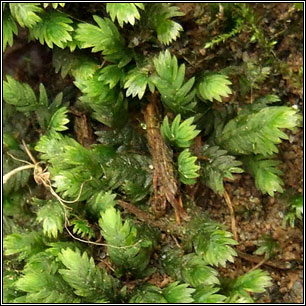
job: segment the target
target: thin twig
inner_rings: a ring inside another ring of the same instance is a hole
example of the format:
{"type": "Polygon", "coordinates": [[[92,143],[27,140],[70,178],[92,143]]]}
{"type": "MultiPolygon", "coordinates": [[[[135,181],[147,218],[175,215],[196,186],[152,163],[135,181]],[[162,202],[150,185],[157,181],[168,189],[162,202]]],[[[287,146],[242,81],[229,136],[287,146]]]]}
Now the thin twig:
{"type": "MultiPolygon", "coordinates": [[[[286,266],[286,264],[282,262],[274,262],[270,260],[264,260],[260,257],[253,255],[248,254],[243,252],[236,249],[238,256],[250,262],[262,265],[266,265],[276,269],[287,270],[291,269],[291,267],[290,266],[286,266]]],[[[257,268],[256,265],[255,267],[257,268]]],[[[252,269],[254,269],[253,267],[252,269]]]]}
{"type": "Polygon", "coordinates": [[[257,269],[261,266],[266,262],[266,259],[265,258],[257,264],[248,271],[249,272],[253,271],[257,269]]]}
{"type": "Polygon", "coordinates": [[[37,164],[37,162],[28,148],[24,140],[22,138],[22,142],[27,154],[30,158],[32,160],[33,164],[37,164]]]}
{"type": "Polygon", "coordinates": [[[17,158],[13,155],[8,152],[6,154],[12,158],[13,159],[17,161],[25,163],[29,165],[32,165],[30,162],[17,158]]]}
{"type": "Polygon", "coordinates": [[[165,232],[169,234],[175,235],[184,239],[185,235],[183,231],[184,227],[181,226],[176,223],[170,223],[168,219],[164,220],[161,218],[156,220],[153,215],[142,210],[132,204],[122,200],[118,200],[117,203],[122,207],[127,210],[131,213],[135,215],[138,219],[152,226],[156,227],[165,232]]]}
{"type": "Polygon", "coordinates": [[[138,219],[151,225],[158,227],[160,227],[159,221],[157,220],[155,220],[155,218],[153,215],[142,210],[132,204],[122,200],[118,200],[117,203],[122,207],[126,209],[131,213],[135,215],[138,219]]]}
{"type": "Polygon", "coordinates": [[[175,243],[177,246],[177,247],[181,249],[182,248],[180,244],[179,245],[178,241],[174,235],[171,235],[171,236],[175,242],[175,243]]]}
{"type": "Polygon", "coordinates": [[[229,196],[226,190],[224,190],[224,198],[226,202],[230,212],[231,222],[232,233],[233,233],[234,238],[238,243],[238,236],[237,232],[235,216],[231,201],[229,196]]]}

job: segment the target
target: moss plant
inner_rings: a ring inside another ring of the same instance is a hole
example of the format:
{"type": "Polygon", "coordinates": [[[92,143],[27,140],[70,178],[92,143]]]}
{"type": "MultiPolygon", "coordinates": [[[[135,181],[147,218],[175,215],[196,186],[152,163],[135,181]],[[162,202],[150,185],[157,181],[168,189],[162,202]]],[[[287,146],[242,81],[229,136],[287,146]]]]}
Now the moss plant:
{"type": "MultiPolygon", "coordinates": [[[[274,95],[261,96],[250,104],[242,103],[230,112],[225,101],[232,98],[234,82],[225,72],[212,69],[191,75],[187,71],[188,63],[178,56],[171,46],[184,38],[185,33],[182,24],[183,12],[173,3],[109,3],[89,4],[86,14],[74,14],[75,3],[3,3],[3,51],[13,46],[15,37],[21,30],[27,33],[29,39],[45,46],[52,53],[54,69],[59,78],[71,78],[77,94],[69,99],[61,92],[56,93],[46,84],[38,84],[34,87],[8,74],[3,82],[4,116],[4,208],[5,224],[4,251],[5,259],[4,288],[4,303],[190,303],[253,302],[252,293],[263,292],[271,283],[268,273],[258,269],[245,274],[236,279],[221,280],[218,268],[236,260],[235,241],[230,231],[208,217],[191,199],[185,191],[197,184],[203,184],[221,196],[224,191],[223,178],[232,179],[234,174],[247,171],[253,175],[257,188],[270,196],[283,191],[282,173],[277,167],[277,145],[288,137],[284,129],[294,130],[301,118],[297,110],[280,104],[280,99],[274,95]],[[159,287],[145,282],[153,273],[168,274],[171,278],[167,285],[159,287]],[[31,132],[23,137],[18,122],[28,122],[31,132]],[[77,130],[72,126],[83,119],[77,130]],[[20,221],[20,214],[28,217],[20,221]],[[155,122],[152,128],[147,122],[155,122]]],[[[245,29],[243,15],[239,15],[232,30],[223,36],[206,43],[206,48],[215,47],[245,29]]],[[[286,218],[292,226],[294,218],[290,216],[286,218]]]]}

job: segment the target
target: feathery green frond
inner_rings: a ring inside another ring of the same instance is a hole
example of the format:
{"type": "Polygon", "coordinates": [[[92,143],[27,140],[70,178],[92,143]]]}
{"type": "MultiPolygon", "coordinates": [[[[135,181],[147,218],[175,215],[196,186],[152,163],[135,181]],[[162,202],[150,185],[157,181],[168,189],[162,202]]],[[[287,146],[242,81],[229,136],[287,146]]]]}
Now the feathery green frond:
{"type": "Polygon", "coordinates": [[[21,261],[32,256],[33,255],[42,251],[45,247],[42,241],[42,237],[39,232],[31,231],[33,232],[18,234],[20,233],[11,234],[5,237],[3,242],[4,254],[8,256],[11,255],[18,254],[18,260],[21,261]]]}
{"type": "Polygon", "coordinates": [[[194,108],[196,104],[194,100],[195,94],[195,90],[192,89],[195,80],[194,76],[190,79],[184,84],[185,72],[185,65],[183,64],[179,66],[177,60],[176,56],[171,56],[170,52],[167,49],[165,52],[161,52],[158,57],[154,58],[154,64],[157,74],[152,74],[151,79],[152,83],[156,86],[158,90],[161,95],[161,99],[166,108],[168,108],[175,113],[179,113],[190,112],[194,108]]]}
{"type": "Polygon", "coordinates": [[[74,28],[70,25],[73,21],[69,17],[64,14],[57,11],[51,11],[45,12],[41,15],[42,21],[38,23],[31,28],[29,32],[30,38],[34,38],[38,40],[42,44],[46,43],[49,48],[53,48],[53,44],[61,48],[64,48],[67,42],[72,41],[71,31],[72,32],[74,28]]]}
{"type": "Polygon", "coordinates": [[[12,16],[8,12],[4,12],[3,15],[3,52],[5,51],[7,44],[10,46],[14,45],[13,44],[13,37],[14,33],[16,36],[18,32],[18,30],[17,26],[12,16]]]}
{"type": "Polygon", "coordinates": [[[168,303],[191,303],[193,302],[192,293],[196,290],[193,288],[188,288],[189,284],[179,284],[179,282],[176,282],[172,283],[167,287],[162,290],[163,295],[166,299],[168,303]]]}
{"type": "Polygon", "coordinates": [[[89,224],[87,220],[77,219],[75,219],[70,222],[70,225],[73,225],[73,233],[74,233],[81,236],[82,238],[87,237],[89,239],[95,236],[95,234],[93,230],[89,224]]]}
{"type": "Polygon", "coordinates": [[[79,89],[81,84],[78,84],[80,81],[92,78],[93,74],[97,71],[98,67],[98,63],[95,59],[85,55],[76,51],[71,53],[67,48],[63,50],[59,48],[55,47],[53,50],[53,56],[52,60],[55,71],[57,74],[60,70],[62,78],[65,78],[68,74],[72,75],[75,79],[75,84],[79,89]]]}
{"type": "Polygon", "coordinates": [[[78,242],[75,240],[71,241],[62,241],[52,242],[48,242],[45,244],[49,247],[45,250],[45,253],[50,254],[51,254],[51,256],[57,257],[61,252],[63,250],[68,248],[71,249],[81,249],[79,250],[85,249],[84,244],[82,244],[78,242]]]}
{"type": "Polygon", "coordinates": [[[251,113],[257,112],[266,107],[268,107],[269,104],[276,103],[281,101],[279,97],[275,95],[265,95],[267,96],[263,96],[256,99],[253,103],[244,105],[242,109],[239,111],[239,115],[247,115],[251,113]]]}
{"type": "Polygon", "coordinates": [[[65,5],[65,3],[43,3],[43,7],[46,8],[51,4],[53,9],[57,9],[59,7],[57,6],[64,7],[65,5]]]}
{"type": "Polygon", "coordinates": [[[209,286],[207,285],[219,284],[218,273],[214,268],[208,266],[206,261],[200,256],[192,253],[185,255],[182,250],[175,249],[168,247],[163,247],[162,252],[161,259],[162,265],[168,275],[173,279],[189,284],[195,288],[202,285],[209,286]]]}
{"type": "MultiPolygon", "coordinates": [[[[3,183],[3,191],[5,195],[18,191],[28,183],[31,173],[32,169],[26,169],[16,173],[3,183]]],[[[7,174],[11,171],[15,169],[24,165],[24,164],[20,162],[15,160],[10,156],[4,153],[3,158],[3,175],[7,174]]],[[[25,153],[20,150],[11,150],[7,152],[16,157],[16,158],[28,160],[28,159],[25,153]]]]}
{"type": "MultiPolygon", "coordinates": [[[[3,196],[2,200],[3,204],[2,203],[4,218],[16,218],[20,217],[19,216],[23,218],[26,223],[27,218],[32,218],[32,214],[27,214],[29,215],[25,216],[25,210],[26,204],[28,200],[28,195],[24,189],[19,191],[20,192],[14,192],[8,193],[3,187],[3,196]]],[[[8,234],[13,233],[18,231],[18,227],[16,228],[11,219],[7,222],[7,219],[3,221],[3,235],[5,236],[8,234]],[[13,226],[12,228],[10,227],[13,226]]],[[[5,183],[4,186],[5,188],[5,183]]]]}
{"type": "Polygon", "coordinates": [[[229,296],[225,299],[224,303],[243,304],[248,304],[255,303],[254,301],[248,293],[245,293],[242,297],[242,295],[238,293],[235,293],[229,296]]]}
{"type": "Polygon", "coordinates": [[[236,253],[233,248],[229,245],[237,244],[235,240],[232,239],[232,233],[222,230],[216,230],[212,232],[202,233],[197,235],[194,239],[194,244],[195,250],[197,254],[201,255],[208,264],[217,266],[220,265],[224,267],[227,261],[233,262],[234,260],[233,256],[236,256],[236,253]]]}
{"type": "Polygon", "coordinates": [[[182,250],[175,249],[168,247],[164,247],[162,251],[161,259],[163,267],[168,275],[173,279],[189,284],[193,287],[197,287],[201,285],[206,285],[219,284],[218,273],[215,269],[207,265],[207,263],[202,257],[197,255],[194,253],[184,255],[182,250]]]}
{"type": "Polygon", "coordinates": [[[152,182],[152,171],[151,167],[152,163],[151,159],[148,156],[134,153],[126,153],[118,153],[107,163],[103,166],[105,177],[104,183],[111,189],[115,189],[126,183],[126,181],[130,181],[144,188],[148,188],[152,182]]]}
{"type": "Polygon", "coordinates": [[[114,281],[111,276],[109,276],[105,270],[96,266],[92,257],[89,257],[85,251],[82,255],[79,249],[75,249],[75,251],[69,248],[65,249],[59,255],[59,260],[62,262],[66,269],[60,269],[59,272],[62,276],[65,281],[75,290],[75,294],[82,297],[86,297],[87,300],[93,302],[98,299],[114,299],[114,281]]]}
{"type": "MultiPolygon", "coordinates": [[[[67,170],[63,170],[57,166],[56,168],[52,168],[52,173],[54,174],[53,178],[54,182],[53,186],[56,188],[57,192],[61,192],[63,197],[67,197],[73,199],[77,198],[80,193],[81,187],[84,186],[81,193],[80,200],[84,200],[90,198],[94,194],[103,188],[102,182],[97,178],[93,178],[91,174],[88,169],[84,173],[82,167],[77,167],[73,170],[71,169],[67,170]]],[[[101,173],[102,176],[102,170],[101,173]]]]}
{"type": "Polygon", "coordinates": [[[59,266],[59,262],[55,260],[55,256],[51,253],[45,250],[34,255],[29,258],[26,259],[26,263],[22,272],[25,274],[34,272],[38,272],[39,273],[43,271],[53,275],[58,271],[59,266]]]}
{"type": "Polygon", "coordinates": [[[128,104],[122,93],[117,91],[114,91],[107,97],[105,102],[94,104],[95,100],[98,102],[95,98],[88,99],[88,97],[82,96],[80,100],[89,106],[93,111],[92,115],[91,113],[92,118],[98,121],[111,128],[119,128],[125,125],[128,119],[128,104]]]}
{"type": "MultiPolygon", "coordinates": [[[[34,92],[30,86],[25,83],[21,83],[13,79],[11,76],[7,75],[7,81],[3,81],[3,97],[6,102],[15,106],[18,111],[22,112],[26,112],[35,111],[38,123],[43,130],[47,130],[52,116],[59,108],[62,102],[63,94],[59,93],[54,99],[50,105],[49,104],[47,93],[45,88],[43,84],[40,84],[39,89],[39,98],[37,98],[34,92]]],[[[62,120],[64,120],[64,114],[61,115],[62,120]]],[[[59,127],[54,126],[55,129],[59,127]]]]}
{"type": "Polygon", "coordinates": [[[197,233],[192,238],[193,244],[196,254],[202,257],[207,264],[217,266],[221,265],[221,266],[225,267],[227,261],[233,262],[236,255],[237,255],[235,251],[230,245],[236,245],[237,243],[232,237],[231,233],[222,229],[219,225],[211,221],[205,221],[197,231],[197,233]]]}
{"type": "Polygon", "coordinates": [[[22,112],[33,111],[39,106],[39,102],[38,102],[34,92],[30,86],[26,83],[21,83],[17,81],[9,75],[6,76],[7,81],[3,81],[3,98],[6,103],[16,106],[17,110],[22,112]]]}
{"type": "Polygon", "coordinates": [[[114,88],[117,84],[118,83],[124,78],[125,74],[123,70],[121,69],[116,65],[108,65],[100,70],[99,73],[98,81],[102,81],[103,84],[108,84],[110,89],[114,88]]]}
{"type": "MultiPolygon", "coordinates": [[[[189,267],[186,264],[187,261],[185,257],[189,255],[184,256],[184,252],[182,249],[174,248],[170,245],[166,245],[161,249],[160,260],[162,266],[166,273],[173,279],[186,282],[183,280],[182,275],[182,267],[189,267]]],[[[187,280],[186,283],[188,283],[187,280]]]]}
{"type": "Polygon", "coordinates": [[[240,293],[242,296],[246,293],[244,292],[249,292],[260,293],[265,291],[265,288],[269,287],[272,285],[271,278],[268,273],[267,271],[263,271],[259,269],[258,269],[251,271],[239,277],[235,280],[231,286],[231,291],[240,293]]]}
{"type": "Polygon", "coordinates": [[[43,234],[51,238],[52,237],[57,238],[58,234],[58,232],[62,233],[63,232],[64,224],[64,210],[62,206],[58,201],[54,200],[50,200],[42,207],[38,210],[37,215],[37,221],[43,225],[43,234]]]}
{"type": "Polygon", "coordinates": [[[203,80],[199,83],[197,88],[199,96],[203,99],[208,101],[213,102],[214,99],[218,101],[218,102],[222,102],[222,98],[220,97],[228,97],[232,92],[229,86],[227,85],[233,84],[229,81],[227,76],[222,74],[211,73],[204,76],[203,80]]]}
{"type": "Polygon", "coordinates": [[[60,131],[65,130],[65,124],[69,122],[66,115],[66,107],[60,108],[62,104],[63,98],[63,92],[58,93],[49,105],[49,100],[44,85],[40,83],[39,92],[40,90],[39,99],[39,103],[41,106],[36,110],[36,114],[37,120],[41,128],[45,131],[53,134],[54,138],[56,135],[56,131],[60,131]]]}
{"type": "Polygon", "coordinates": [[[135,19],[140,19],[140,15],[137,8],[144,9],[144,4],[142,3],[107,3],[106,6],[106,10],[107,12],[110,16],[113,22],[117,18],[120,27],[123,27],[124,22],[125,23],[129,23],[132,25],[136,24],[135,23],[135,19]]]}
{"type": "Polygon", "coordinates": [[[124,82],[124,88],[127,89],[126,94],[127,97],[131,96],[134,97],[138,95],[138,99],[142,99],[146,90],[147,86],[150,82],[150,78],[148,76],[148,71],[146,71],[146,69],[135,68],[131,70],[130,70],[126,76],[124,82]]]}
{"type": "Polygon", "coordinates": [[[101,233],[109,245],[108,250],[110,257],[117,267],[117,273],[120,274],[128,269],[132,274],[140,275],[146,268],[149,263],[152,246],[152,242],[144,237],[140,238],[138,234],[135,226],[131,226],[129,220],[126,220],[123,224],[120,213],[113,207],[109,207],[105,212],[101,212],[101,217],[99,220],[99,224],[101,228],[101,233]],[[123,247],[118,249],[117,247],[123,247]]]}
{"type": "Polygon", "coordinates": [[[212,285],[201,285],[196,288],[196,290],[192,296],[194,300],[195,303],[203,303],[207,304],[214,303],[224,303],[226,296],[216,293],[221,289],[217,287],[213,287],[212,285]]]}
{"type": "Polygon", "coordinates": [[[119,129],[104,130],[95,132],[95,134],[99,136],[97,141],[106,146],[111,146],[117,148],[121,151],[127,152],[131,150],[138,152],[142,152],[145,145],[145,139],[142,135],[138,133],[138,129],[129,122],[125,125],[119,129]]]}
{"type": "Polygon", "coordinates": [[[135,183],[132,181],[126,180],[121,187],[121,191],[124,193],[128,200],[134,202],[138,202],[142,200],[149,194],[150,190],[150,186],[143,187],[143,186],[137,183],[135,183]]]}
{"type": "Polygon", "coordinates": [[[91,106],[95,105],[96,104],[106,104],[117,97],[119,95],[114,93],[117,91],[114,88],[110,89],[109,86],[102,81],[100,81],[99,72],[96,72],[92,77],[82,81],[80,89],[84,95],[82,98],[82,101],[89,97],[88,101],[91,106]]]}
{"type": "Polygon", "coordinates": [[[4,148],[16,150],[20,149],[19,148],[19,146],[14,136],[10,133],[3,132],[3,144],[4,148]]]}
{"type": "Polygon", "coordinates": [[[193,303],[192,293],[196,290],[193,288],[188,288],[188,284],[179,284],[179,282],[172,282],[167,288],[161,289],[155,286],[146,284],[140,287],[132,297],[129,301],[129,303],[149,303],[153,304],[158,303],[193,303]]]}
{"type": "Polygon", "coordinates": [[[135,239],[137,235],[136,229],[131,227],[128,220],[122,224],[121,216],[119,211],[112,207],[109,207],[106,211],[101,213],[101,218],[99,221],[100,226],[102,230],[102,234],[107,241],[114,241],[118,245],[128,245],[132,244],[135,239]]]}
{"type": "Polygon", "coordinates": [[[127,119],[127,101],[124,97],[122,93],[115,88],[110,89],[108,84],[104,84],[103,81],[99,81],[99,75],[97,71],[91,78],[75,82],[76,86],[80,88],[84,95],[80,99],[81,101],[93,110],[92,117],[97,120],[110,127],[122,127],[126,123],[127,119]]]}
{"type": "Polygon", "coordinates": [[[163,295],[161,289],[155,286],[146,284],[140,287],[134,294],[130,299],[129,302],[130,304],[141,303],[153,304],[162,303],[169,303],[163,295]]]}
{"type": "Polygon", "coordinates": [[[18,22],[21,27],[26,27],[31,28],[42,20],[40,16],[36,14],[39,13],[43,12],[43,9],[41,8],[39,3],[9,3],[10,10],[12,15],[17,22],[18,22]]]}
{"type": "Polygon", "coordinates": [[[42,152],[41,158],[49,160],[52,165],[50,169],[51,178],[54,182],[53,186],[57,188],[57,192],[63,192],[63,197],[75,198],[79,196],[81,187],[82,188],[82,192],[80,196],[80,200],[89,199],[94,194],[102,189],[103,185],[102,181],[99,179],[103,176],[103,171],[100,163],[103,158],[109,156],[110,150],[101,146],[90,150],[85,148],[73,139],[68,137],[64,137],[57,133],[57,137],[49,136],[45,135],[41,137],[35,148],[37,151],[42,152]],[[95,151],[100,149],[100,151],[95,151]]]}
{"type": "Polygon", "coordinates": [[[296,219],[301,220],[299,221],[303,222],[303,194],[299,195],[297,195],[288,200],[287,208],[285,214],[284,213],[283,225],[285,228],[286,223],[289,222],[290,226],[293,227],[295,226],[296,219]]]}
{"type": "Polygon", "coordinates": [[[278,152],[276,145],[280,143],[282,139],[288,139],[288,136],[280,129],[288,129],[293,130],[298,124],[300,117],[297,112],[297,110],[286,106],[270,106],[253,113],[239,115],[227,123],[223,129],[221,136],[217,140],[220,145],[233,154],[261,154],[266,157],[267,156],[278,152]]]}
{"type": "Polygon", "coordinates": [[[52,275],[45,271],[33,271],[27,273],[17,280],[15,285],[17,289],[22,291],[27,292],[26,299],[27,303],[65,303],[70,302],[75,303],[79,302],[79,299],[71,293],[69,287],[62,279],[59,275],[52,275]]]}
{"type": "Polygon", "coordinates": [[[273,239],[272,235],[267,235],[263,234],[261,238],[258,242],[259,248],[254,251],[253,253],[257,255],[263,255],[264,253],[265,259],[269,259],[273,257],[277,251],[278,245],[277,241],[274,239],[273,239]]]}
{"type": "Polygon", "coordinates": [[[181,152],[178,158],[178,169],[180,181],[185,184],[192,184],[196,183],[196,178],[200,176],[199,175],[198,171],[200,168],[200,166],[196,164],[197,157],[196,156],[192,156],[189,150],[187,149],[186,149],[182,152],[181,152]]]}
{"type": "Polygon", "coordinates": [[[57,131],[56,132],[67,130],[69,128],[65,125],[70,122],[69,121],[66,114],[67,114],[68,110],[66,107],[61,107],[63,108],[59,108],[52,116],[49,122],[49,123],[48,129],[50,133],[57,131]]]}
{"type": "Polygon", "coordinates": [[[231,38],[241,32],[242,28],[243,30],[244,23],[242,18],[237,18],[239,19],[235,20],[235,24],[232,29],[228,32],[227,33],[223,33],[214,38],[210,41],[206,43],[204,47],[205,49],[210,48],[212,48],[222,42],[224,43],[227,39],[231,38]]]}
{"type": "Polygon", "coordinates": [[[35,150],[41,153],[42,153],[40,157],[41,159],[46,160],[50,160],[51,162],[55,161],[64,150],[66,146],[73,146],[76,142],[75,140],[69,137],[62,136],[59,132],[58,137],[54,138],[49,135],[45,135],[41,136],[35,147],[35,150]]]}
{"type": "Polygon", "coordinates": [[[166,139],[172,144],[178,147],[183,148],[187,148],[191,146],[195,137],[200,133],[200,130],[196,130],[196,125],[192,125],[195,117],[191,117],[185,120],[181,124],[181,116],[182,115],[178,114],[173,121],[171,127],[170,127],[167,115],[166,117],[165,117],[161,126],[161,130],[162,136],[166,139]]]}
{"type": "Polygon", "coordinates": [[[17,299],[25,300],[25,296],[24,292],[21,292],[17,290],[15,285],[17,280],[19,279],[20,275],[17,271],[6,270],[3,274],[3,289],[2,294],[3,292],[3,297],[2,299],[3,303],[18,303],[17,299]]]}
{"type": "Polygon", "coordinates": [[[169,45],[173,41],[174,41],[179,37],[180,33],[183,29],[181,25],[171,19],[171,18],[185,15],[180,11],[178,7],[168,3],[156,3],[150,5],[146,14],[148,23],[151,28],[156,31],[158,40],[165,45],[169,45]]]}
{"type": "Polygon", "coordinates": [[[204,157],[200,159],[200,164],[201,168],[200,173],[201,181],[210,188],[216,193],[222,195],[224,191],[223,179],[226,178],[233,179],[233,173],[241,173],[244,171],[239,167],[242,163],[240,161],[236,160],[234,156],[228,155],[226,150],[221,150],[218,146],[214,146],[204,145],[201,149],[201,156],[204,157]]]}
{"type": "Polygon", "coordinates": [[[186,264],[181,268],[182,275],[182,279],[187,283],[196,288],[201,285],[208,285],[219,284],[218,276],[218,272],[213,268],[208,266],[206,262],[201,257],[196,255],[193,252],[190,256],[188,255],[185,256],[186,264]]]}
{"type": "Polygon", "coordinates": [[[247,156],[242,159],[243,163],[247,170],[252,174],[255,179],[255,184],[258,189],[264,194],[268,193],[272,197],[274,196],[274,192],[283,192],[283,186],[284,184],[282,180],[279,176],[282,175],[282,171],[276,167],[280,164],[278,160],[268,159],[261,155],[253,156],[247,156]]]}
{"type": "Polygon", "coordinates": [[[271,67],[268,66],[264,67],[259,63],[255,60],[249,59],[245,61],[241,68],[239,80],[240,89],[241,93],[243,96],[252,91],[255,89],[259,89],[260,87],[271,73],[271,67]]]}
{"type": "Polygon", "coordinates": [[[96,194],[91,198],[87,201],[87,206],[86,206],[89,212],[98,219],[100,216],[100,211],[104,211],[110,207],[115,206],[116,202],[115,200],[116,196],[117,195],[110,192],[112,191],[103,192],[105,191],[100,191],[100,192],[96,194]]]}
{"type": "Polygon", "coordinates": [[[81,48],[93,48],[91,52],[97,52],[102,51],[105,59],[113,63],[117,63],[119,68],[120,68],[128,64],[131,60],[131,55],[129,50],[125,47],[125,43],[117,28],[111,20],[107,18],[102,19],[98,16],[94,15],[93,17],[95,21],[100,27],[94,25],[82,23],[78,25],[75,38],[81,43],[81,48]]]}

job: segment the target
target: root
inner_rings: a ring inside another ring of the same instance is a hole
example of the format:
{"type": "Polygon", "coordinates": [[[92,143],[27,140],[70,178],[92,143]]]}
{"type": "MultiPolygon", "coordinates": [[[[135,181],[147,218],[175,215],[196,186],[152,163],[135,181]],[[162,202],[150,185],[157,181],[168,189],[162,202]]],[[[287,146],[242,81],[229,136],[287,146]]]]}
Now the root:
{"type": "Polygon", "coordinates": [[[15,169],[14,169],[8,173],[3,176],[3,184],[6,184],[9,179],[17,173],[24,170],[28,169],[35,168],[35,165],[31,164],[27,165],[21,166],[15,169]]]}
{"type": "Polygon", "coordinates": [[[237,232],[235,216],[231,201],[229,196],[226,190],[224,190],[224,198],[226,202],[230,212],[231,222],[232,233],[233,233],[234,238],[238,243],[238,236],[237,232]]]}

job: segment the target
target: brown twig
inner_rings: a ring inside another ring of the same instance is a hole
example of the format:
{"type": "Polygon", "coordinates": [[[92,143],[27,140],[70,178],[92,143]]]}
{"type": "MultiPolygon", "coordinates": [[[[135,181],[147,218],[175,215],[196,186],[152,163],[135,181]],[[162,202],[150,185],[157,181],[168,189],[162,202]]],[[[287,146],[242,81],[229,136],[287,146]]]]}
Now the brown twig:
{"type": "Polygon", "coordinates": [[[230,212],[231,222],[231,226],[233,235],[235,240],[238,242],[238,236],[237,232],[235,216],[233,207],[229,196],[226,190],[224,190],[224,198],[226,202],[230,212]]]}
{"type": "Polygon", "coordinates": [[[119,200],[117,201],[119,205],[133,214],[140,220],[154,226],[158,226],[158,220],[155,220],[154,216],[149,213],[146,212],[137,207],[132,204],[122,200],[119,200]]]}
{"type": "Polygon", "coordinates": [[[266,260],[254,255],[252,255],[236,250],[238,256],[250,262],[257,264],[257,265],[250,270],[251,271],[256,269],[260,266],[262,265],[266,265],[272,267],[276,269],[287,270],[288,270],[292,268],[285,263],[279,262],[274,262],[270,260],[266,260]]]}
{"type": "Polygon", "coordinates": [[[265,257],[264,259],[261,260],[263,261],[261,261],[251,268],[248,272],[249,272],[253,271],[257,269],[261,266],[266,262],[266,261],[265,257]]]}
{"type": "Polygon", "coordinates": [[[147,137],[154,168],[153,179],[154,197],[152,203],[154,212],[160,216],[165,214],[166,206],[166,201],[168,201],[174,209],[177,223],[180,225],[181,219],[186,219],[187,215],[179,201],[179,191],[172,159],[172,152],[167,146],[161,134],[160,130],[158,104],[159,101],[156,94],[153,94],[148,97],[149,102],[144,113],[144,117],[147,127],[147,137]]]}
{"type": "Polygon", "coordinates": [[[122,200],[118,200],[117,203],[122,207],[128,211],[133,214],[140,220],[154,227],[156,227],[165,232],[169,234],[175,235],[179,237],[184,237],[183,231],[183,227],[175,223],[173,223],[168,219],[161,218],[159,219],[155,219],[153,215],[142,210],[132,204],[122,200]]]}

